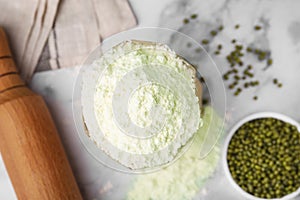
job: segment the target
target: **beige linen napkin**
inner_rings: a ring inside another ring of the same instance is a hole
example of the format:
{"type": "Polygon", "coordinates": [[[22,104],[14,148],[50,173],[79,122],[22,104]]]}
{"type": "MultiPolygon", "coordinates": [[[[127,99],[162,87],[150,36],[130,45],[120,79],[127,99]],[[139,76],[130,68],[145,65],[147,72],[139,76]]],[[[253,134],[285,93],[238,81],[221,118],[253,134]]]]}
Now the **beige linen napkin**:
{"type": "Polygon", "coordinates": [[[38,61],[39,56],[45,43],[52,26],[59,0],[52,0],[48,2],[47,0],[28,0],[30,1],[18,0],[10,1],[4,0],[0,0],[0,26],[3,26],[5,29],[9,38],[12,50],[14,54],[15,59],[23,78],[28,79],[30,78],[38,61]]]}
{"type": "Polygon", "coordinates": [[[28,81],[35,70],[39,71],[64,67],[68,67],[81,64],[90,52],[100,43],[102,39],[120,31],[127,29],[136,25],[136,20],[128,3],[127,0],[25,0],[13,0],[15,1],[0,0],[0,26],[4,27],[8,35],[15,59],[23,77],[28,81]]]}
{"type": "Polygon", "coordinates": [[[45,47],[43,54],[38,65],[38,71],[42,70],[62,68],[63,67],[69,67],[82,64],[89,53],[101,43],[101,40],[113,34],[127,29],[136,25],[136,20],[127,1],[128,0],[62,0],[58,12],[57,17],[54,23],[53,28],[49,36],[48,43],[45,47]]]}

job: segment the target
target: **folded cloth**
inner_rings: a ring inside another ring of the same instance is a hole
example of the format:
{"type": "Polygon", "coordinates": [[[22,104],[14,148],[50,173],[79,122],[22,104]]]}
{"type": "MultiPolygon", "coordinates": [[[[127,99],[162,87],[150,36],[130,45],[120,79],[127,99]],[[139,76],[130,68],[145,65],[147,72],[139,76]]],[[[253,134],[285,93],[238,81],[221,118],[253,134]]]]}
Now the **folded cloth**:
{"type": "Polygon", "coordinates": [[[32,0],[28,1],[18,0],[10,1],[4,0],[0,0],[0,6],[1,10],[0,15],[0,25],[5,28],[10,41],[11,47],[14,54],[15,59],[20,71],[23,78],[28,79],[30,78],[34,70],[37,63],[42,50],[52,26],[55,16],[59,0],[52,0],[48,2],[47,0],[32,0]]]}
{"type": "Polygon", "coordinates": [[[81,64],[87,56],[96,46],[100,44],[102,39],[120,31],[127,29],[136,25],[136,20],[128,3],[127,0],[32,0],[28,1],[20,0],[9,1],[5,0],[0,0],[0,26],[3,26],[8,34],[12,50],[18,67],[24,79],[29,81],[34,71],[46,70],[72,66],[81,64]]]}
{"type": "Polygon", "coordinates": [[[127,29],[136,25],[136,20],[127,1],[128,0],[61,0],[57,16],[49,36],[48,42],[44,49],[38,65],[38,71],[42,70],[62,68],[63,67],[69,67],[82,64],[87,55],[101,43],[101,40],[113,34],[127,29]]]}

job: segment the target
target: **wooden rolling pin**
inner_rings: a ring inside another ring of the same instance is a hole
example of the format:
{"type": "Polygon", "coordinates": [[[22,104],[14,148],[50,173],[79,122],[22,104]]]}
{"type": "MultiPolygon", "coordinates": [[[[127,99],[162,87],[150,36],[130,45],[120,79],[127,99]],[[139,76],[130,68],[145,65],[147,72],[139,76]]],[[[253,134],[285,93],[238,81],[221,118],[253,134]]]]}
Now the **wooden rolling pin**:
{"type": "Polygon", "coordinates": [[[40,96],[32,92],[24,83],[20,78],[14,63],[4,30],[0,27],[0,148],[3,159],[18,199],[23,200],[80,200],[82,198],[71,169],[53,121],[44,101],[40,96]]]}

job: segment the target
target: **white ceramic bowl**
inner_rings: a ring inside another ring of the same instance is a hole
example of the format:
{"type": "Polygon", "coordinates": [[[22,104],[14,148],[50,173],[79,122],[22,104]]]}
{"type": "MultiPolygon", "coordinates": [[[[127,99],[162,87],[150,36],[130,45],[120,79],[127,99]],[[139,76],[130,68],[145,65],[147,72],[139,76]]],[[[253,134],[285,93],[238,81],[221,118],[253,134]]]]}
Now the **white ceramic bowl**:
{"type": "MultiPolygon", "coordinates": [[[[300,124],[294,120],[287,116],[282,114],[271,112],[262,112],[258,113],[252,114],[246,117],[241,120],[235,125],[233,127],[230,131],[230,132],[225,141],[224,151],[223,156],[223,160],[222,160],[225,171],[225,174],[227,178],[233,187],[241,194],[246,198],[248,199],[255,200],[271,200],[269,199],[265,199],[257,197],[243,190],[234,180],[230,173],[227,161],[227,149],[232,137],[239,128],[244,124],[255,119],[266,118],[273,118],[278,119],[296,126],[299,132],[300,132],[300,124]]],[[[296,197],[300,194],[300,189],[299,187],[296,191],[281,198],[271,199],[272,200],[290,200],[295,198],[296,197]]]]}

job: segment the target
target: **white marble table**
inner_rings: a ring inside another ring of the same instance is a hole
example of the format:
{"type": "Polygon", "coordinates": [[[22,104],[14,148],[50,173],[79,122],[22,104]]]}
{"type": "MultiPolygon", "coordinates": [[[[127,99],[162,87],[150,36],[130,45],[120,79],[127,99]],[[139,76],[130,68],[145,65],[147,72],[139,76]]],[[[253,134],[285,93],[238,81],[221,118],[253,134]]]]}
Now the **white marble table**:
{"type": "MultiPolygon", "coordinates": [[[[283,113],[300,121],[300,94],[299,90],[300,82],[300,11],[300,2],[296,0],[292,1],[252,1],[216,0],[206,1],[202,0],[190,1],[154,0],[150,1],[130,0],[139,22],[139,26],[156,26],[172,28],[184,32],[199,41],[204,37],[208,37],[209,31],[222,24],[225,26],[221,36],[211,42],[209,51],[222,73],[228,69],[224,56],[214,56],[212,48],[218,43],[222,43],[225,48],[230,46],[230,39],[235,38],[243,44],[257,43],[263,48],[271,50],[274,63],[269,69],[263,72],[259,69],[255,71],[260,82],[260,86],[254,89],[250,89],[235,97],[227,89],[227,114],[226,131],[237,121],[248,114],[259,111],[274,111],[283,113]],[[199,13],[198,19],[184,26],[181,20],[193,13],[199,13]],[[283,87],[279,89],[273,85],[272,80],[274,76],[283,83],[283,87]],[[252,30],[256,23],[263,25],[263,29],[259,34],[252,30]],[[240,24],[239,32],[234,30],[235,24],[240,24]],[[255,94],[259,97],[256,102],[252,98],[255,94]]],[[[123,199],[132,176],[116,172],[104,167],[91,157],[81,144],[77,136],[72,116],[72,109],[71,105],[73,86],[80,67],[36,73],[31,84],[33,90],[39,93],[45,98],[56,123],[80,188],[85,199],[123,199]]],[[[207,199],[211,200],[228,199],[242,199],[228,183],[220,166],[214,175],[202,189],[196,199],[207,199]]],[[[16,198],[2,161],[0,159],[0,199],[10,200],[16,198]]],[[[295,199],[300,200],[300,196],[295,199]]]]}

